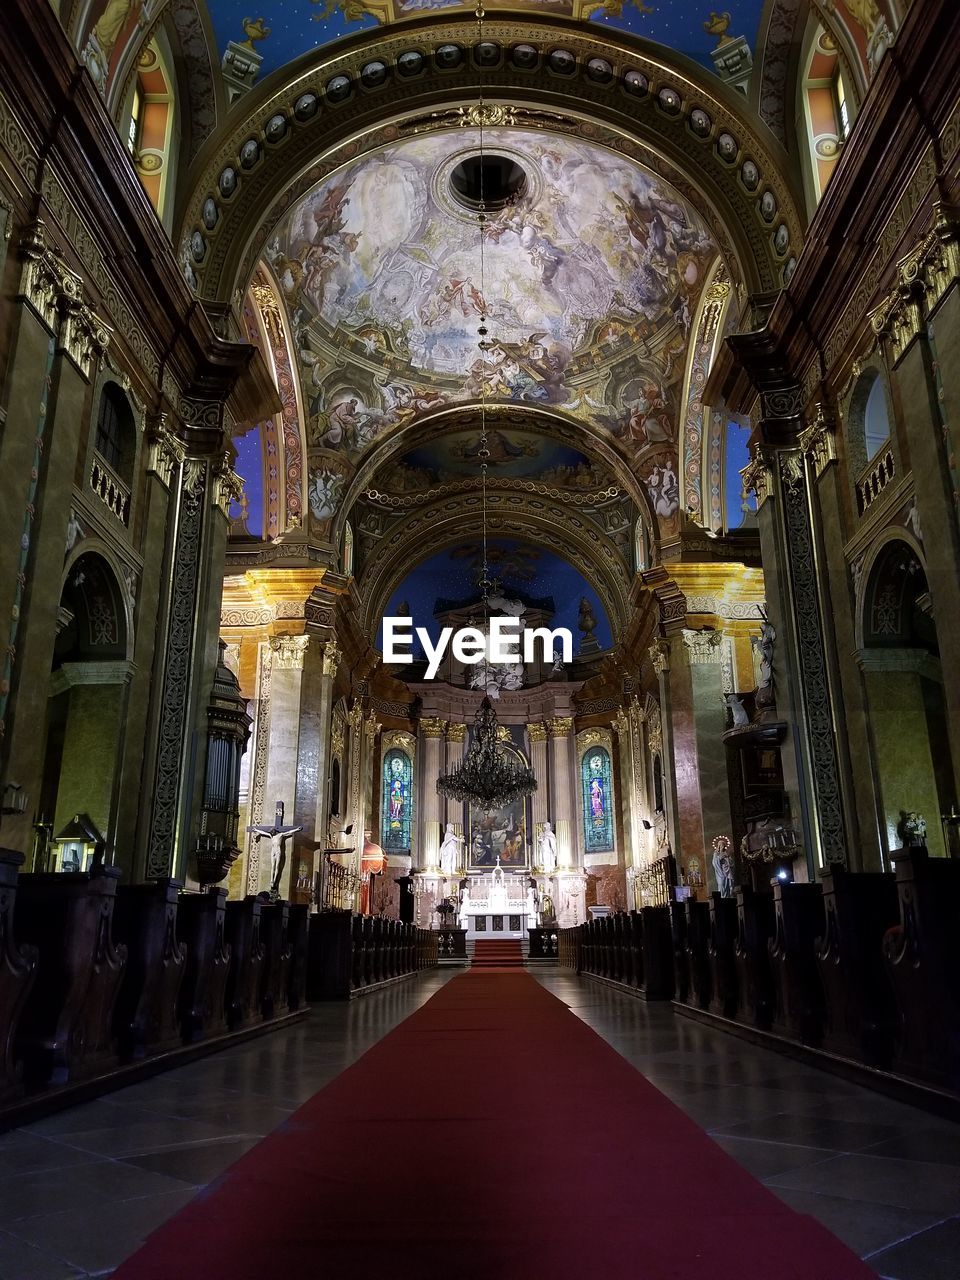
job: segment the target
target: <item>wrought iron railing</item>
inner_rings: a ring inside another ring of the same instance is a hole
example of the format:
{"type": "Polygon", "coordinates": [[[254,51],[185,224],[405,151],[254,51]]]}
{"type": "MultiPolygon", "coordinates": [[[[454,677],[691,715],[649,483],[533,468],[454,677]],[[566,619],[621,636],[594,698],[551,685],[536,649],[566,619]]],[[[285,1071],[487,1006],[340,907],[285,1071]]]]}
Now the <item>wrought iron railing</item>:
{"type": "Polygon", "coordinates": [[[320,882],[316,896],[321,910],[352,910],[355,905],[361,883],[361,877],[358,873],[338,862],[334,861],[332,855],[328,853],[325,857],[318,876],[320,882]]]}

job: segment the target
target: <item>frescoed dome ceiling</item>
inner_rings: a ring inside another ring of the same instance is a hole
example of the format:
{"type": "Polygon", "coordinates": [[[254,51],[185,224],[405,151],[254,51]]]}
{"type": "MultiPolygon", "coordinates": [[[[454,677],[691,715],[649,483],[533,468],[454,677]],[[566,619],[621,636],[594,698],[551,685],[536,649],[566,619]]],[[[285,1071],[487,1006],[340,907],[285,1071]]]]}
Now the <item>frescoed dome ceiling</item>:
{"type": "Polygon", "coordinates": [[[698,214],[668,185],[632,161],[581,141],[540,131],[485,130],[485,157],[498,156],[518,187],[515,197],[488,217],[482,252],[476,215],[457,201],[450,177],[477,153],[476,136],[461,130],[413,138],[354,163],[319,186],[293,208],[267,246],[266,260],[282,291],[291,320],[303,382],[308,444],[356,460],[388,432],[449,405],[482,399],[554,409],[599,426],[632,457],[647,449],[675,454],[676,425],[689,331],[700,294],[719,252],[698,214]],[[482,315],[487,317],[486,351],[477,347],[482,315]]]}
{"type": "MultiPolygon", "coordinates": [[[[359,31],[440,12],[454,16],[472,13],[477,6],[457,0],[262,0],[256,9],[257,18],[249,17],[251,10],[233,0],[208,0],[208,7],[222,58],[231,42],[243,45],[249,40],[262,60],[260,78],[304,53],[359,31]]],[[[750,51],[755,49],[765,0],[725,0],[718,13],[706,5],[677,4],[676,0],[539,0],[487,0],[486,9],[535,16],[554,15],[588,22],[645,37],[692,57],[713,71],[717,64],[711,54],[719,48],[728,49],[735,40],[743,40],[750,51]]]]}

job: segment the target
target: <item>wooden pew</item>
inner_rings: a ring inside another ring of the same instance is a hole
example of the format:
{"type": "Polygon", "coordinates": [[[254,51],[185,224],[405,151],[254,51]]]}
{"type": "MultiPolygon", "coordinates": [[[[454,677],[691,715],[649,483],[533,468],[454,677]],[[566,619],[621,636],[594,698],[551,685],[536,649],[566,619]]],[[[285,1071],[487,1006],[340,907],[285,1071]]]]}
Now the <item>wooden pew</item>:
{"type": "Polygon", "coordinates": [[[706,1011],[710,1007],[712,995],[712,972],[709,950],[711,927],[710,905],[706,902],[691,899],[684,904],[686,917],[686,941],[690,982],[690,1003],[696,1008],[706,1011]]]}
{"type": "Polygon", "coordinates": [[[739,1004],[738,986],[734,952],[738,929],[737,901],[732,898],[723,898],[716,892],[711,895],[709,907],[710,917],[710,932],[708,944],[708,954],[711,976],[711,992],[710,1011],[720,1016],[731,1019],[736,1017],[739,1004]]]}
{"type": "Polygon", "coordinates": [[[687,903],[674,901],[670,904],[671,926],[676,988],[675,999],[684,1004],[689,1003],[691,988],[690,961],[687,936],[688,922],[686,909],[687,903]]]}
{"type": "Polygon", "coordinates": [[[306,981],[308,937],[310,922],[310,909],[308,904],[290,904],[289,913],[289,935],[291,956],[289,970],[288,997],[289,1010],[294,1011],[302,1007],[306,1001],[306,981]]]}
{"type": "Polygon", "coordinates": [[[114,937],[127,948],[128,959],[116,1004],[114,1019],[121,1057],[127,1061],[179,1046],[182,1036],[177,1006],[180,988],[186,971],[186,946],[177,938],[177,917],[180,882],[164,877],[146,884],[119,886],[114,914],[114,937]]]}
{"type": "Polygon", "coordinates": [[[289,928],[290,905],[285,900],[272,903],[265,903],[261,905],[260,928],[263,951],[259,1007],[264,1018],[268,1020],[285,1014],[289,1009],[289,979],[291,959],[289,928]]]}
{"type": "Polygon", "coordinates": [[[257,897],[249,895],[241,901],[228,901],[226,905],[226,937],[231,947],[231,960],[226,989],[227,1022],[232,1031],[259,1017],[264,951],[261,935],[261,915],[264,903],[257,897]]]}
{"type": "Polygon", "coordinates": [[[922,847],[898,851],[893,858],[900,904],[901,923],[886,935],[884,950],[899,1012],[899,1042],[893,1069],[951,1090],[960,1091],[960,914],[960,863],[945,859],[932,859],[922,847]]]}
{"type": "Polygon", "coordinates": [[[113,1028],[113,1012],[127,957],[126,947],[113,945],[112,921],[120,870],[109,865],[91,873],[42,873],[20,876],[14,923],[19,937],[39,950],[36,980],[21,1015],[16,1045],[24,1060],[24,1078],[28,1087],[63,1084],[92,1076],[117,1062],[117,1051],[113,1028]]]}
{"type": "Polygon", "coordinates": [[[776,999],[774,1028],[778,1033],[815,1047],[821,1043],[824,1018],[824,999],[817,966],[816,954],[825,931],[825,920],[822,891],[820,884],[780,882],[774,884],[774,906],[776,917],[776,933],[769,947],[776,999]]]}
{"type": "Polygon", "coordinates": [[[774,906],[772,893],[767,890],[756,890],[744,884],[736,889],[737,932],[734,948],[734,962],[737,978],[737,1018],[746,1024],[761,1029],[769,1028],[774,1014],[774,998],[770,956],[768,945],[774,933],[774,906]]]}
{"type": "Polygon", "coordinates": [[[669,906],[648,906],[641,909],[643,925],[643,967],[644,977],[642,989],[646,1000],[672,1000],[674,989],[674,978],[671,928],[669,906]]]}
{"type": "Polygon", "coordinates": [[[899,920],[899,902],[895,875],[888,873],[852,873],[837,867],[824,874],[822,883],[825,915],[825,932],[817,953],[817,965],[825,999],[824,1048],[839,1055],[861,1060],[869,1065],[887,1069],[893,1060],[897,1019],[896,1002],[884,959],[883,937],[899,920]]]}
{"type": "Polygon", "coordinates": [[[18,873],[25,856],[15,851],[0,848],[0,1050],[0,1103],[11,1101],[23,1092],[22,1065],[14,1051],[15,1037],[20,1017],[36,977],[38,954],[36,947],[19,945],[14,923],[18,873]]]}
{"type": "Polygon", "coordinates": [[[178,1005],[182,1036],[190,1044],[223,1033],[227,1030],[225,994],[232,950],[225,939],[225,905],[228,890],[214,886],[201,893],[185,893],[180,895],[177,917],[178,937],[186,949],[185,975],[180,990],[178,1005]]]}

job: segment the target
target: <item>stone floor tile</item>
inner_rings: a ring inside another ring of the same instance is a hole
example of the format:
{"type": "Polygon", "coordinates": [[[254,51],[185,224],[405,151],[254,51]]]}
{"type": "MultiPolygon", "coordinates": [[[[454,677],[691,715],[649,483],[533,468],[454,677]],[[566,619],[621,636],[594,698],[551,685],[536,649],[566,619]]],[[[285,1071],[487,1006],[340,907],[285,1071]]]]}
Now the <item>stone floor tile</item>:
{"type": "Polygon", "coordinates": [[[960,1266],[960,1218],[956,1217],[919,1232],[894,1246],[869,1256],[870,1265],[893,1280],[956,1280],[960,1266]]]}
{"type": "Polygon", "coordinates": [[[84,1274],[64,1261],[5,1232],[0,1232],[0,1275],[5,1280],[71,1280],[84,1274]]]}
{"type": "Polygon", "coordinates": [[[860,1154],[843,1155],[809,1168],[795,1170],[770,1180],[769,1185],[807,1191],[933,1214],[940,1218],[960,1213],[960,1169],[949,1166],[860,1154]]]}

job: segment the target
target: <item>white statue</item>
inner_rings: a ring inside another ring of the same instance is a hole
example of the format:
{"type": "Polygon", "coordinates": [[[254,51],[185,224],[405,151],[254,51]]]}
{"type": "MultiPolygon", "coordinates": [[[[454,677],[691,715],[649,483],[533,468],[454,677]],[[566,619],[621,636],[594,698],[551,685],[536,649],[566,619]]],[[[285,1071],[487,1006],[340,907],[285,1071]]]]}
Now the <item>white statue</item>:
{"type": "Polygon", "coordinates": [[[744,726],[749,724],[749,718],[743,704],[741,696],[737,693],[729,693],[725,695],[725,701],[727,706],[731,712],[734,727],[744,726]]]}
{"type": "Polygon", "coordinates": [[[439,861],[441,870],[444,876],[449,878],[455,876],[460,862],[460,846],[465,844],[464,838],[456,834],[452,823],[447,823],[444,836],[439,852],[439,861]]]}
{"type": "Polygon", "coordinates": [[[469,910],[470,906],[469,887],[465,884],[461,894],[459,910],[459,927],[465,929],[469,929],[469,910]]]}
{"type": "Polygon", "coordinates": [[[526,901],[526,909],[528,928],[534,928],[537,926],[538,915],[537,908],[537,898],[536,889],[531,885],[527,888],[526,901]]]}
{"type": "Polygon", "coordinates": [[[538,854],[540,866],[547,875],[556,870],[559,858],[557,837],[553,831],[551,823],[548,821],[543,823],[543,828],[539,838],[538,854]]]}

